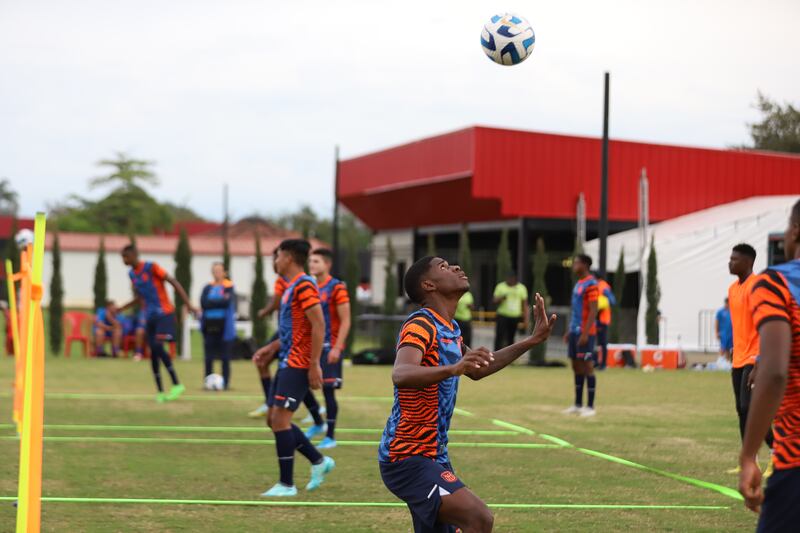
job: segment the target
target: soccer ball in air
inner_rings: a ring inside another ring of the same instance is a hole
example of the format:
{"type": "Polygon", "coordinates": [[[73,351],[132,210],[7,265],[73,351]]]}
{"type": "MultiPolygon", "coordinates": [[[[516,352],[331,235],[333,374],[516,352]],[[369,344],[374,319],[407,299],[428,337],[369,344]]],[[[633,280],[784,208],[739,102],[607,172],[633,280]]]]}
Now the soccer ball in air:
{"type": "Polygon", "coordinates": [[[15,236],[15,241],[17,249],[21,250],[26,249],[28,245],[33,243],[34,238],[34,234],[32,230],[26,228],[19,231],[15,236]]]}
{"type": "Polygon", "coordinates": [[[204,382],[204,386],[205,390],[219,391],[224,389],[224,379],[221,375],[213,373],[205,377],[204,382]]]}
{"type": "Polygon", "coordinates": [[[484,27],[481,36],[481,43],[484,53],[495,63],[508,66],[518,64],[525,60],[533,51],[535,40],[534,32],[528,21],[521,16],[509,13],[494,15],[484,27]]]}

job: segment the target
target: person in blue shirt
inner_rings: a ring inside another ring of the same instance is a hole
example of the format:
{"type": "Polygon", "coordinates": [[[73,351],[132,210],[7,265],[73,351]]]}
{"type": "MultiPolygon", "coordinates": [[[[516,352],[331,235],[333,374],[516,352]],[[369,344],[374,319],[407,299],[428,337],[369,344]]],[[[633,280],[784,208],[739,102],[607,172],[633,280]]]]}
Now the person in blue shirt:
{"type": "Polygon", "coordinates": [[[724,355],[729,361],[731,358],[731,354],[733,347],[733,329],[728,299],[726,298],[723,307],[716,312],[715,323],[716,334],[720,345],[720,353],[724,355]]]}
{"type": "Polygon", "coordinates": [[[202,311],[201,328],[204,340],[205,364],[205,377],[213,373],[213,363],[216,358],[221,359],[224,388],[228,390],[230,382],[230,360],[232,344],[236,337],[235,321],[236,317],[236,297],[233,283],[228,278],[223,263],[217,262],[212,265],[211,271],[213,278],[213,282],[206,285],[201,293],[201,307],[202,311]]]}
{"type": "Polygon", "coordinates": [[[118,318],[118,310],[115,302],[108,300],[104,307],[97,309],[95,316],[94,328],[95,352],[95,356],[107,356],[104,352],[104,346],[107,341],[111,341],[112,353],[112,357],[117,357],[121,346],[123,329],[122,324],[118,318]]]}

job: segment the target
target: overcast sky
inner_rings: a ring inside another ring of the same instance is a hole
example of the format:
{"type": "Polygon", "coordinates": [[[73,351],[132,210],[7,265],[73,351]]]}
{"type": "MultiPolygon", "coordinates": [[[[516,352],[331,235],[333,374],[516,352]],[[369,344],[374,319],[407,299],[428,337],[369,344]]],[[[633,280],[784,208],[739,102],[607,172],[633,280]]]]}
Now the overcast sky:
{"type": "Polygon", "coordinates": [[[208,218],[220,219],[222,184],[228,182],[233,216],[284,211],[305,202],[327,211],[332,205],[333,152],[338,142],[344,158],[475,124],[599,136],[602,124],[602,74],[611,70],[611,136],[615,138],[718,147],[746,142],[746,123],[758,117],[752,107],[758,89],[777,99],[800,101],[799,39],[800,1],[520,1],[429,0],[225,1],[73,1],[1,0],[0,5],[0,177],[8,177],[21,197],[22,214],[28,215],[72,193],[87,194],[87,179],[101,173],[94,163],[118,150],[153,161],[162,183],[153,192],[157,197],[188,205],[208,218]],[[495,65],[483,55],[479,42],[481,26],[494,12],[516,11],[530,21],[537,36],[533,56],[514,68],[495,65]]]}

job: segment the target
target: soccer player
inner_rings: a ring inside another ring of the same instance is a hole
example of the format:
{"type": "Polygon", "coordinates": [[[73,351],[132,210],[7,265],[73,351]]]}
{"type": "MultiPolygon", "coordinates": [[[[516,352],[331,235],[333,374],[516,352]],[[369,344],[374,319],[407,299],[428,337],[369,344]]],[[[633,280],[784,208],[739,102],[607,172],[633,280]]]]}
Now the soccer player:
{"type": "Polygon", "coordinates": [[[98,309],[95,315],[94,329],[95,347],[95,355],[99,357],[108,355],[104,351],[105,342],[111,340],[112,356],[117,358],[122,342],[122,337],[123,329],[115,302],[110,300],[106,302],[104,307],[98,309]]]}
{"type": "MultiPolygon", "coordinates": [[[[342,351],[344,350],[351,325],[350,302],[345,283],[330,275],[333,262],[332,250],[321,248],[313,251],[309,260],[309,273],[314,276],[317,282],[323,313],[326,323],[325,339],[321,359],[321,365],[323,373],[323,393],[325,398],[327,430],[326,437],[318,444],[318,449],[327,449],[336,447],[335,428],[338,412],[338,405],[334,392],[343,385],[342,362],[342,351]]],[[[314,425],[306,433],[306,437],[311,438],[323,431],[323,426],[314,425]]],[[[308,395],[313,397],[313,393],[309,390],[308,395]]]]}
{"type": "Polygon", "coordinates": [[[476,381],[498,372],[535,346],[548,338],[556,319],[555,314],[548,318],[542,299],[537,293],[534,306],[535,327],[532,335],[520,342],[492,353],[485,348],[471,349],[463,344],[459,327],[454,316],[459,299],[469,288],[469,280],[460,267],[448,264],[443,258],[427,256],[414,263],[405,275],[404,284],[408,297],[422,308],[409,316],[401,328],[392,378],[394,385],[394,402],[379,448],[379,466],[383,482],[389,490],[408,505],[416,532],[451,532],[457,527],[470,532],[488,532],[492,530],[493,516],[486,504],[465,486],[454,473],[448,454],[448,430],[455,406],[459,377],[465,375],[476,381]]]}
{"type": "Polygon", "coordinates": [[[182,285],[156,263],[141,261],[136,247],[128,244],[121,253],[124,264],[130,268],[129,275],[137,298],[123,306],[123,310],[133,306],[139,301],[143,308],[146,319],[146,335],[151,357],[151,365],[158,393],[156,399],[160,403],[177,399],[185,390],[185,386],[179,383],[178,377],[171,360],[164,347],[164,343],[172,341],[175,336],[175,319],[174,308],[166,292],[165,282],[170,284],[192,314],[197,315],[197,310],[191,303],[182,285]],[[173,385],[168,394],[164,392],[160,371],[160,362],[164,364],[171,378],[173,385]]]}
{"type": "Polygon", "coordinates": [[[522,319],[523,325],[523,331],[527,331],[529,318],[528,299],[528,292],[526,287],[518,281],[517,273],[511,271],[505,280],[497,285],[493,294],[493,301],[497,305],[496,314],[495,350],[514,343],[516,332],[522,319]]]}
{"type": "MultiPolygon", "coordinates": [[[[739,421],[740,438],[744,438],[746,424],[751,397],[751,376],[759,351],[759,337],[754,320],[750,298],[757,276],[753,274],[753,266],[756,256],[755,248],[747,244],[740,244],[733,247],[729,262],[729,273],[738,277],[729,287],[728,300],[733,330],[732,379],[736,410],[739,421]]],[[[773,436],[771,431],[765,432],[767,445],[772,449],[773,436]]],[[[738,467],[729,473],[738,473],[738,467]]]]}
{"type": "Polygon", "coordinates": [[[731,317],[728,297],[724,302],[724,306],[718,310],[715,316],[715,330],[720,346],[720,352],[729,362],[731,359],[731,354],[733,347],[733,335],[731,317]]]}
{"type": "Polygon", "coordinates": [[[617,304],[615,296],[611,287],[606,280],[599,276],[596,276],[598,284],[598,312],[596,328],[597,330],[597,366],[598,370],[603,370],[607,367],[608,345],[608,332],[612,317],[612,311],[611,307],[617,304]]]}
{"type": "Polygon", "coordinates": [[[571,359],[575,386],[575,401],[573,405],[565,410],[564,414],[578,414],[583,417],[595,416],[594,402],[596,389],[596,378],[593,367],[594,347],[596,339],[596,322],[599,294],[598,283],[596,279],[590,272],[592,260],[588,255],[579,254],[574,257],[572,269],[578,280],[573,290],[571,305],[571,318],[568,332],[565,336],[565,340],[568,344],[568,354],[571,359]],[[588,385],[587,390],[587,405],[583,408],[583,396],[584,384],[588,385]]]}
{"type": "Polygon", "coordinates": [[[280,482],[261,495],[268,497],[290,497],[298,494],[293,480],[294,454],[296,449],[311,462],[311,478],[305,490],[314,490],[321,485],[325,477],[335,466],[333,459],[322,455],[291,420],[294,413],[310,389],[319,389],[322,385],[322,372],[320,362],[325,336],[325,321],[316,284],[304,271],[311,245],[307,241],[298,239],[287,239],[279,245],[276,261],[278,274],[289,280],[281,298],[279,326],[280,338],[273,342],[279,344],[279,369],[271,385],[267,422],[274,434],[280,470],[280,482]]]}
{"type": "Polygon", "coordinates": [[[790,262],[769,268],[756,277],[750,300],[754,320],[760,336],[759,360],[739,463],[741,468],[739,490],[744,497],[746,506],[760,515],[757,532],[797,531],[800,523],[800,418],[800,201],[794,204],[784,238],[785,255],[790,262]],[[762,477],[756,459],[764,434],[771,433],[770,427],[774,420],[775,438],[773,459],[775,471],[767,482],[766,490],[762,490],[762,477]]]}
{"type": "Polygon", "coordinates": [[[234,285],[228,278],[223,262],[215,262],[212,266],[212,273],[213,281],[204,287],[201,297],[201,305],[202,311],[201,326],[204,342],[205,376],[212,374],[214,359],[218,357],[222,360],[222,369],[225,389],[229,389],[230,377],[230,361],[232,345],[236,337],[235,321],[236,317],[236,297],[234,285]]]}

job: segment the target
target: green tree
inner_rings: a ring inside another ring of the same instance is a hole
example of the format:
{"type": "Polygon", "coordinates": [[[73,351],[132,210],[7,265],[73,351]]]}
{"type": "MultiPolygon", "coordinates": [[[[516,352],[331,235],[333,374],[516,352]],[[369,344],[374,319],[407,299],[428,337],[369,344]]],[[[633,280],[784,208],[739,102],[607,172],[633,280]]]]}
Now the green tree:
{"type": "Polygon", "coordinates": [[[263,259],[261,249],[260,237],[255,234],[255,278],[253,282],[250,306],[250,316],[253,323],[253,337],[258,345],[262,345],[266,343],[267,337],[267,323],[265,318],[258,318],[258,311],[266,306],[267,300],[267,287],[264,275],[264,270],[263,259]]]}
{"type": "Polygon", "coordinates": [[[612,321],[609,327],[609,339],[611,343],[620,343],[620,338],[619,325],[621,318],[622,300],[624,293],[626,279],[626,275],[624,257],[624,248],[621,249],[617,267],[613,280],[614,284],[613,289],[614,295],[617,303],[612,308],[612,321]]]}
{"type": "Polygon", "coordinates": [[[124,152],[116,152],[116,159],[103,159],[96,164],[101,167],[110,167],[110,174],[90,179],[90,186],[95,187],[111,184],[116,185],[126,190],[131,190],[139,186],[139,184],[153,186],[159,185],[158,179],[150,168],[154,163],[150,161],[133,159],[128,157],[124,152]]]}
{"type": "Polygon", "coordinates": [[[223,264],[226,272],[228,272],[230,277],[231,269],[231,258],[229,246],[229,241],[227,231],[223,235],[223,264]]]}
{"type": "Polygon", "coordinates": [[[16,217],[12,219],[10,235],[5,244],[2,256],[2,260],[9,259],[12,261],[14,272],[19,272],[20,261],[19,250],[17,246],[15,238],[18,231],[18,222],[16,217]]]}
{"type": "Polygon", "coordinates": [[[50,298],[49,311],[49,338],[51,351],[54,355],[60,353],[63,340],[63,324],[62,322],[64,309],[63,304],[63,298],[64,294],[61,270],[61,255],[59,237],[58,231],[54,236],[51,253],[52,253],[52,274],[49,293],[50,298]]]}
{"type": "Polygon", "coordinates": [[[467,275],[472,275],[472,256],[468,231],[466,225],[462,225],[459,238],[459,255],[458,257],[459,265],[467,275]]]}
{"type": "Polygon", "coordinates": [[[17,216],[19,206],[18,199],[18,193],[11,188],[10,182],[7,178],[3,178],[0,182],[0,213],[6,215],[17,216]]]}
{"type": "Polygon", "coordinates": [[[358,313],[359,303],[357,299],[357,290],[360,279],[360,268],[358,256],[359,247],[357,241],[357,235],[352,226],[354,221],[351,216],[350,219],[344,223],[343,243],[345,247],[345,251],[344,280],[346,284],[350,301],[351,321],[351,332],[347,340],[347,352],[351,352],[355,333],[356,318],[358,313]]]}
{"type": "MultiPolygon", "coordinates": [[[[187,231],[183,227],[180,232],[177,246],[174,254],[175,266],[175,278],[183,287],[188,294],[190,294],[192,281],[191,265],[192,257],[192,253],[187,231]]],[[[183,344],[187,340],[183,338],[184,304],[183,299],[175,297],[177,337],[177,349],[180,354],[183,344]]]]}
{"type": "Polygon", "coordinates": [[[512,260],[509,245],[509,233],[507,228],[504,228],[501,233],[497,256],[497,277],[496,282],[498,284],[506,279],[512,270],[512,260]]]}
{"type": "Polygon", "coordinates": [[[436,256],[436,246],[435,235],[432,233],[428,233],[427,238],[427,248],[426,255],[431,256],[436,256]]]}
{"type": "Polygon", "coordinates": [[[753,144],[752,148],[766,150],[795,153],[800,153],[800,110],[790,103],[781,104],[758,92],[755,106],[760,112],[762,116],[760,121],[748,125],[753,144]]]}
{"type": "MultiPolygon", "coordinates": [[[[544,238],[538,237],[536,243],[536,250],[534,256],[532,268],[532,282],[531,301],[536,293],[540,294],[544,300],[547,307],[549,307],[550,301],[546,283],[546,274],[548,263],[548,255],[545,248],[544,238]]],[[[542,366],[545,364],[546,348],[546,343],[542,343],[530,349],[529,360],[529,364],[535,366],[542,366]]],[[[532,319],[530,328],[533,328],[535,325],[532,319]]]]}
{"type": "Polygon", "coordinates": [[[104,239],[101,237],[96,266],[95,268],[93,289],[94,299],[94,309],[96,310],[105,307],[107,300],[107,270],[105,258],[105,250],[104,239]]]}
{"type": "Polygon", "coordinates": [[[385,284],[383,308],[384,321],[382,327],[381,346],[385,348],[389,348],[395,345],[396,329],[390,317],[397,313],[396,303],[399,291],[396,273],[396,257],[391,238],[387,238],[386,244],[387,248],[387,254],[386,263],[384,267],[385,277],[385,284]]]}
{"type": "Polygon", "coordinates": [[[657,345],[659,342],[659,306],[661,294],[658,278],[656,250],[654,244],[654,238],[651,238],[650,251],[648,260],[646,288],[646,297],[647,305],[645,317],[646,338],[648,344],[657,345]]]}

